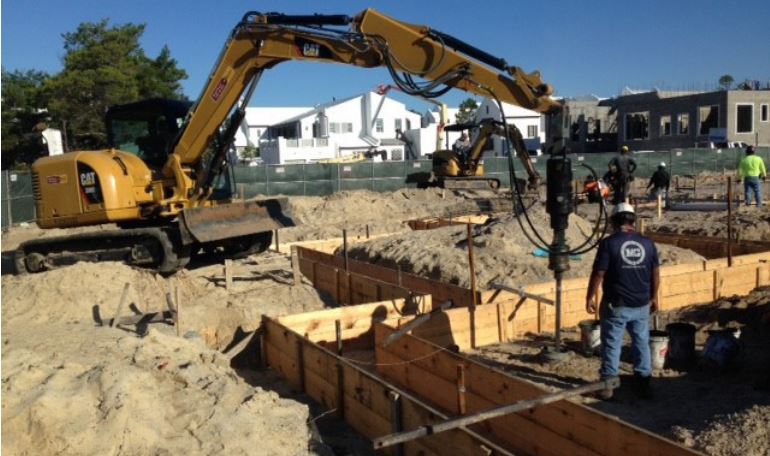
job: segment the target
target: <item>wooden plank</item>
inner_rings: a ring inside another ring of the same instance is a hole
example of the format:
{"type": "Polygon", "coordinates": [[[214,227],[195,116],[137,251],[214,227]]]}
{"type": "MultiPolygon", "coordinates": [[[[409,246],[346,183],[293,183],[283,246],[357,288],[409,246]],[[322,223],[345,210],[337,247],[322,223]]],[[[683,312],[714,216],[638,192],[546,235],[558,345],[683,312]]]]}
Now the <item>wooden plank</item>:
{"type": "MultiPolygon", "coordinates": [[[[692,454],[687,449],[653,434],[622,422],[610,416],[569,401],[561,401],[529,412],[529,419],[554,432],[585,447],[602,454],[692,454]],[[615,437],[611,442],[606,438],[610,433],[615,437]]],[[[457,354],[441,351],[423,359],[422,357],[435,351],[439,347],[412,336],[407,336],[402,340],[386,349],[406,359],[414,359],[413,365],[427,369],[433,374],[451,382],[456,374],[456,364],[465,362],[468,391],[497,404],[503,404],[531,398],[542,393],[543,389],[535,385],[514,378],[457,354]]],[[[379,323],[375,328],[377,341],[394,331],[379,323]]]]}

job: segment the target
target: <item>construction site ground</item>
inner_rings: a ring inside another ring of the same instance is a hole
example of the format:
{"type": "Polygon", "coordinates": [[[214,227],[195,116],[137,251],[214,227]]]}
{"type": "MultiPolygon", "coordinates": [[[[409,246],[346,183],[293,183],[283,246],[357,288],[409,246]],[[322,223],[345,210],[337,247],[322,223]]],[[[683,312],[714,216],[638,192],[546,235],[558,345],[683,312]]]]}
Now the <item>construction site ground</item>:
{"type": "MultiPolygon", "coordinates": [[[[232,286],[226,288],[222,264],[195,264],[169,278],[117,263],[81,264],[33,275],[13,276],[10,252],[24,240],[88,230],[84,229],[42,231],[31,225],[3,232],[2,321],[2,450],[10,454],[144,454],[149,453],[254,454],[321,454],[367,454],[371,444],[307,398],[293,394],[271,370],[256,370],[250,354],[236,357],[232,366],[228,350],[258,327],[261,315],[288,315],[337,306],[332,297],[313,288],[307,280],[296,286],[286,249],[235,261],[232,286]],[[151,324],[144,328],[111,328],[97,325],[94,319],[114,317],[124,284],[129,283],[128,302],[134,306],[122,313],[162,311],[166,306],[165,295],[170,289],[179,295],[179,325],[151,324]]],[[[684,373],[664,371],[656,383],[656,401],[639,403],[623,388],[616,402],[592,402],[592,406],[711,454],[769,454],[770,400],[767,348],[770,293],[760,289],[747,298],[723,299],[709,305],[665,314],[660,322],[687,320],[698,324],[700,335],[715,324],[740,323],[744,348],[736,366],[718,373],[704,368],[684,373]]],[[[403,220],[478,212],[487,202],[433,189],[386,193],[346,192],[326,197],[291,197],[294,218],[302,225],[279,232],[280,243],[341,237],[342,228],[353,238],[395,234],[352,245],[350,257],[404,269],[450,283],[468,286],[466,230],[461,226],[412,233],[403,220]]],[[[514,218],[502,214],[498,223],[478,228],[473,236],[479,289],[498,281],[517,286],[548,281],[547,259],[537,257],[514,218]]],[[[472,353],[484,361],[535,382],[558,387],[595,379],[599,360],[574,353],[567,362],[553,368],[533,361],[545,333],[517,343],[488,347],[472,353]]],[[[720,235],[724,213],[666,213],[659,223],[650,211],[651,226],[673,226],[678,233],[720,235]]],[[[748,208],[738,210],[737,223],[745,239],[770,240],[770,212],[748,208]]],[[[703,258],[691,251],[665,246],[660,255],[669,265],[703,258]]],[[[586,219],[575,217],[570,235],[575,243],[592,229],[590,212],[579,212],[586,219]]],[[[591,251],[572,261],[575,276],[586,276],[593,258],[591,251]]],[[[535,207],[532,221],[542,230],[548,229],[545,214],[535,207]]],[[[577,350],[574,331],[567,336],[577,350]]]]}

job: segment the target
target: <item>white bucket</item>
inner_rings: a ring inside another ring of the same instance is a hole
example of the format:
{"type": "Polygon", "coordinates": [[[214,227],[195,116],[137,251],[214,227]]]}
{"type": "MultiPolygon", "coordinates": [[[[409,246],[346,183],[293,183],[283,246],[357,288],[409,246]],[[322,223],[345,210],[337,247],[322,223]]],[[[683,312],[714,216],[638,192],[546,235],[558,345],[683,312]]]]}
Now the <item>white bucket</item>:
{"type": "Polygon", "coordinates": [[[668,351],[668,336],[666,332],[657,330],[651,330],[649,341],[650,347],[651,361],[652,369],[657,370],[663,369],[668,351]]]}
{"type": "Polygon", "coordinates": [[[590,356],[597,352],[601,342],[600,339],[600,326],[598,320],[582,320],[578,325],[580,329],[582,348],[585,354],[590,356]]]}

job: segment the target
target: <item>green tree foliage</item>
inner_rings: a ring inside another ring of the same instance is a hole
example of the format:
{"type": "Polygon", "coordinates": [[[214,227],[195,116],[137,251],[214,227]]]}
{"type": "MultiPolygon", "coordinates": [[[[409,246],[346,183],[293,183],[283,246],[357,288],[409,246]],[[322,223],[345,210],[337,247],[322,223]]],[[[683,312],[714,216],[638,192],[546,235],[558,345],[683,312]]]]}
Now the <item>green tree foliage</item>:
{"type": "Polygon", "coordinates": [[[96,23],[83,23],[73,32],[63,34],[65,55],[63,70],[46,82],[45,90],[49,98],[49,108],[54,117],[64,122],[69,133],[70,148],[90,148],[105,147],[107,138],[103,118],[108,106],[131,102],[150,97],[183,98],[180,81],[188,76],[186,72],[178,67],[176,60],[171,57],[169,48],[164,47],[156,58],[148,58],[139,41],[145,29],[145,24],[129,24],[110,26],[108,19],[96,23]]]}
{"type": "Polygon", "coordinates": [[[734,78],[730,75],[729,74],[725,74],[720,77],[718,82],[720,86],[721,87],[725,90],[730,90],[734,82],[734,78]]]}
{"type": "Polygon", "coordinates": [[[29,164],[44,154],[45,150],[40,133],[44,126],[43,122],[48,121],[48,112],[43,109],[46,105],[45,95],[42,88],[49,77],[46,73],[34,70],[22,71],[17,70],[10,72],[2,68],[2,168],[5,169],[14,164],[29,164]]]}
{"type": "Polygon", "coordinates": [[[459,109],[456,115],[456,122],[461,124],[473,122],[475,117],[476,112],[479,106],[475,100],[471,98],[467,98],[459,105],[459,109]]]}

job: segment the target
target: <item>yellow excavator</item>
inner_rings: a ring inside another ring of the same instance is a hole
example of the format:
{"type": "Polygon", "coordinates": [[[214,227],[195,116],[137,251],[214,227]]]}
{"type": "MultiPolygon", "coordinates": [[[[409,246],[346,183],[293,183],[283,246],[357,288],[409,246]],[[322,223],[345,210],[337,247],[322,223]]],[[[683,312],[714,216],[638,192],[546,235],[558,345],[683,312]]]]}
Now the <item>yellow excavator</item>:
{"type": "Polygon", "coordinates": [[[467,151],[449,150],[437,150],[432,155],[432,181],[444,188],[451,189],[498,189],[500,185],[500,180],[496,178],[486,177],[482,161],[484,151],[492,149],[493,135],[504,137],[511,143],[528,176],[528,181],[516,180],[520,191],[524,191],[526,187],[532,190],[536,190],[539,184],[540,177],[532,162],[520,131],[514,124],[507,124],[487,117],[478,123],[468,124],[455,124],[445,127],[445,131],[463,131],[477,129],[476,137],[467,151]]]}
{"type": "Polygon", "coordinates": [[[353,17],[345,15],[290,15],[249,12],[236,24],[197,102],[189,108],[162,100],[151,100],[121,107],[109,113],[107,120],[113,149],[93,151],[80,151],[40,159],[33,164],[33,181],[38,225],[42,228],[64,228],[113,223],[121,229],[30,241],[21,245],[16,253],[17,271],[36,272],[80,261],[116,260],[152,267],[166,275],[184,267],[191,255],[207,252],[222,252],[233,255],[263,251],[270,245],[271,231],[294,224],[283,199],[232,201],[226,187],[232,141],[262,73],[280,63],[295,60],[387,68],[399,88],[410,95],[436,98],[454,87],[541,112],[558,110],[561,106],[550,97],[553,89],[542,81],[538,72],[529,73],[460,40],[428,27],[400,22],[370,8],[353,17]]]}

